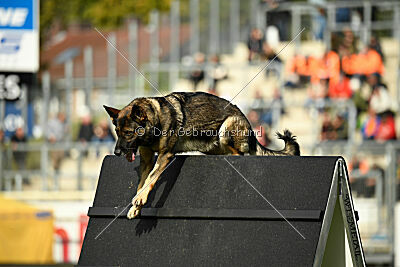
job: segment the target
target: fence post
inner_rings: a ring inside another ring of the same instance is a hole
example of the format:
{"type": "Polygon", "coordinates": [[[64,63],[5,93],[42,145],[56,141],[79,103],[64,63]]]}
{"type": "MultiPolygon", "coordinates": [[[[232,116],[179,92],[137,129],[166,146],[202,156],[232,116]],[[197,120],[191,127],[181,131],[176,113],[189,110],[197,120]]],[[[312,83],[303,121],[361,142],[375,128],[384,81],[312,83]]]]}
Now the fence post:
{"type": "Polygon", "coordinates": [[[257,26],[257,20],[256,16],[257,10],[257,1],[259,0],[250,0],[249,3],[249,14],[250,28],[253,28],[257,26]]]}
{"type": "MultiPolygon", "coordinates": [[[[158,31],[159,23],[159,12],[155,10],[151,12],[150,17],[150,26],[151,30],[150,39],[150,78],[151,76],[150,81],[157,87],[158,87],[159,80],[158,82],[159,73],[155,70],[158,66],[159,62],[159,29],[158,31]]],[[[153,88],[149,89],[151,90],[152,94],[157,94],[157,92],[153,90],[155,89],[153,88]]]]}
{"type": "Polygon", "coordinates": [[[93,50],[91,46],[86,46],[84,50],[84,56],[85,76],[85,104],[89,109],[90,113],[92,113],[92,107],[91,102],[93,86],[93,50]]]}
{"type": "MultiPolygon", "coordinates": [[[[3,189],[3,185],[5,188],[5,184],[6,178],[5,180],[4,174],[3,167],[5,167],[3,163],[6,157],[2,154],[5,154],[5,150],[2,143],[0,143],[0,190],[3,189]]],[[[4,124],[5,112],[5,99],[1,98],[0,99],[0,130],[3,130],[5,134],[4,124]]]]}
{"type": "Polygon", "coordinates": [[[22,85],[21,88],[21,96],[20,100],[21,106],[21,113],[23,120],[24,123],[22,128],[23,128],[25,133],[29,132],[28,131],[28,92],[27,87],[26,85],[22,85]]]}
{"type": "Polygon", "coordinates": [[[260,1],[259,0],[256,4],[256,14],[257,22],[256,20],[257,25],[257,29],[258,28],[263,31],[263,34],[265,34],[266,26],[266,19],[265,12],[261,4],[260,5],[260,1]]]}
{"type": "MultiPolygon", "coordinates": [[[[394,25],[399,25],[400,23],[400,6],[399,4],[395,4],[394,7],[393,24],[394,25]]],[[[399,40],[400,38],[400,28],[395,26],[394,28],[393,26],[393,33],[392,33],[395,38],[395,39],[399,40]]]]}
{"type": "Polygon", "coordinates": [[[232,52],[234,52],[234,50],[236,46],[239,41],[240,37],[239,38],[240,32],[240,23],[239,25],[240,17],[240,4],[239,0],[231,0],[230,3],[230,18],[229,16],[230,22],[230,40],[232,52]]]}
{"type": "Polygon", "coordinates": [[[200,48],[199,39],[200,41],[199,34],[199,0],[190,0],[190,28],[191,34],[190,47],[190,51],[191,55],[193,55],[198,52],[199,52],[200,48]]]}
{"type": "Polygon", "coordinates": [[[180,40],[180,33],[179,29],[180,25],[179,12],[180,4],[178,1],[174,1],[171,5],[170,24],[171,22],[170,28],[171,26],[170,43],[171,50],[170,57],[170,62],[173,65],[169,69],[169,90],[173,90],[176,83],[179,77],[179,62],[180,54],[179,56],[180,40]]]}
{"type": "MultiPolygon", "coordinates": [[[[291,10],[292,16],[291,38],[293,40],[298,33],[298,32],[301,28],[301,12],[299,8],[299,7],[294,6],[291,10]]],[[[295,42],[294,42],[297,48],[300,46],[301,40],[301,35],[297,38],[296,38],[295,42]]]]}
{"type": "Polygon", "coordinates": [[[217,54],[219,51],[219,33],[220,29],[219,18],[219,4],[220,6],[219,0],[211,0],[210,4],[210,8],[209,29],[209,35],[210,33],[209,40],[209,53],[212,54],[217,54]]]}
{"type": "MultiPolygon", "coordinates": [[[[138,25],[136,19],[132,19],[129,23],[128,29],[129,33],[129,59],[132,65],[137,66],[138,60],[137,62],[138,50],[138,25]]],[[[143,92],[137,92],[139,91],[134,89],[136,89],[136,70],[131,66],[129,66],[129,89],[130,95],[133,97],[136,93],[136,96],[140,96],[143,92]]]]}
{"type": "Polygon", "coordinates": [[[77,190],[80,191],[83,189],[83,185],[82,181],[83,175],[82,164],[83,160],[82,153],[84,148],[86,152],[87,150],[87,144],[78,144],[77,148],[79,155],[78,153],[77,168],[77,190]]]}
{"type": "MultiPolygon", "coordinates": [[[[398,4],[397,3],[394,7],[393,25],[400,25],[400,5],[398,4]]],[[[400,69],[398,66],[397,73],[398,73],[396,82],[397,92],[396,90],[397,96],[397,100],[399,103],[400,99],[400,79],[399,75],[400,73],[400,69]]],[[[400,40],[400,28],[395,26],[393,29],[393,36],[394,36],[396,40],[400,40]]],[[[400,45],[398,49],[399,57],[400,55],[400,45]]]]}
{"type": "MultiPolygon", "coordinates": [[[[0,141],[0,191],[3,190],[3,181],[5,181],[4,174],[4,169],[3,171],[4,166],[3,162],[5,159],[4,155],[3,154],[5,150],[4,151],[3,144],[4,146],[3,142],[5,141],[0,141]]],[[[2,125],[0,125],[0,130],[3,130],[2,125]]],[[[3,101],[1,100],[0,100],[1,103],[3,101]]],[[[4,132],[3,133],[4,135],[4,132]]]]}
{"type": "Polygon", "coordinates": [[[364,8],[363,12],[364,18],[364,29],[363,40],[364,44],[368,44],[370,39],[371,33],[371,24],[372,14],[371,3],[366,1],[364,1],[363,4],[364,8]]]}
{"type": "Polygon", "coordinates": [[[65,66],[65,77],[66,97],[66,105],[65,109],[66,113],[66,123],[68,131],[66,137],[66,142],[70,142],[72,138],[71,137],[72,116],[72,109],[71,111],[72,103],[73,83],[73,61],[71,58],[66,61],[65,66]]]}
{"type": "Polygon", "coordinates": [[[108,39],[110,43],[107,43],[107,58],[108,74],[107,81],[109,96],[109,100],[112,107],[115,103],[114,102],[115,98],[114,98],[116,86],[116,77],[117,73],[116,66],[116,51],[113,46],[117,47],[116,46],[116,36],[114,32],[113,32],[108,35],[108,39]]]}
{"type": "MultiPolygon", "coordinates": [[[[386,191],[387,214],[391,216],[387,216],[388,220],[388,230],[387,235],[392,248],[392,250],[395,242],[394,237],[395,226],[394,217],[395,211],[396,197],[397,183],[396,185],[397,175],[397,164],[398,158],[397,147],[390,142],[386,146],[386,154],[388,157],[388,165],[386,171],[385,178],[386,182],[385,193],[386,191]]],[[[393,249],[391,253],[394,253],[393,249]]]]}
{"type": "Polygon", "coordinates": [[[45,129],[47,128],[48,117],[48,113],[50,98],[50,75],[48,71],[45,71],[42,75],[42,80],[43,108],[41,119],[42,119],[41,124],[43,135],[43,143],[41,147],[41,159],[40,163],[42,180],[42,190],[48,191],[48,178],[47,174],[48,168],[48,145],[46,133],[45,129]]]}
{"type": "Polygon", "coordinates": [[[351,101],[348,102],[349,111],[349,115],[348,134],[348,141],[351,143],[349,144],[354,144],[355,140],[356,131],[357,119],[357,110],[353,102],[351,101]]]}

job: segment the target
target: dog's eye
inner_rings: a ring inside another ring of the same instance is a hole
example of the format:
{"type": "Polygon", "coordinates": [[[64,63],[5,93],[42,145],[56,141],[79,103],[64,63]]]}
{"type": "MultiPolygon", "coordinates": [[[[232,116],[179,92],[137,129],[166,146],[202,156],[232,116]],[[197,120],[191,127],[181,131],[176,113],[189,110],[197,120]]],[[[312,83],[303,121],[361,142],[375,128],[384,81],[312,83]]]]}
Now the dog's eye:
{"type": "Polygon", "coordinates": [[[132,131],[124,131],[124,133],[126,136],[130,136],[133,135],[134,132],[132,131]]]}

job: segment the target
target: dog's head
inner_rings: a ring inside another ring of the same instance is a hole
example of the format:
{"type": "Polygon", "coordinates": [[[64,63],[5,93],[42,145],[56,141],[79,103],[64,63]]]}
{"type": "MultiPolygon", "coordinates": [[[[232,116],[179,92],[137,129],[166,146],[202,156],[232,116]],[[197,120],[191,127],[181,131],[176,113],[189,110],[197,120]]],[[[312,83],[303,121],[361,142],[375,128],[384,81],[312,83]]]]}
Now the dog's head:
{"type": "Polygon", "coordinates": [[[118,138],[114,150],[114,154],[118,156],[125,156],[127,160],[131,162],[133,161],[139,145],[140,145],[141,141],[146,125],[147,118],[145,110],[139,105],[129,105],[121,110],[112,107],[104,106],[105,109],[111,118],[112,122],[115,126],[116,133],[118,138]]]}

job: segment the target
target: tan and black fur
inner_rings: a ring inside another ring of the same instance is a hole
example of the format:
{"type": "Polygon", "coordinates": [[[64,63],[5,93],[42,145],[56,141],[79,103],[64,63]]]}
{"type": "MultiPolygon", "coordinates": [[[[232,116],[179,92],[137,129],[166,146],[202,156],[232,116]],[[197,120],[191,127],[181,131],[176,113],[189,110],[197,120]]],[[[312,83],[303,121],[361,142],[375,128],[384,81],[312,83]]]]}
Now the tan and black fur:
{"type": "Polygon", "coordinates": [[[226,100],[207,93],[171,93],[165,97],[157,97],[137,98],[121,110],[105,106],[106,110],[112,119],[118,138],[114,153],[119,156],[123,155],[132,162],[132,155],[139,150],[140,154],[140,168],[141,176],[137,191],[137,195],[128,214],[128,218],[132,218],[138,215],[142,206],[146,203],[148,195],[154,186],[157,180],[173,158],[176,153],[195,151],[215,155],[245,155],[243,154],[276,156],[287,155],[300,155],[299,145],[289,131],[285,129],[284,134],[277,133],[278,137],[286,142],[283,150],[276,151],[263,147],[258,141],[247,119],[237,106],[231,104],[226,100]],[[153,160],[155,152],[159,154],[154,164],[153,160]],[[193,129],[197,130],[197,135],[193,129]]]}

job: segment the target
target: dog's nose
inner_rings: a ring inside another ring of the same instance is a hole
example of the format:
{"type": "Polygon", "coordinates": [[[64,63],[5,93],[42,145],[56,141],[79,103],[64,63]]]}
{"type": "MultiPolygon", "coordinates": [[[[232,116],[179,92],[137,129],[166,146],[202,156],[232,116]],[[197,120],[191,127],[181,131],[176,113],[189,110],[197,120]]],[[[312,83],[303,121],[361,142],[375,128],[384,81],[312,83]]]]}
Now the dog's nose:
{"type": "Polygon", "coordinates": [[[114,153],[116,156],[120,156],[121,154],[121,150],[118,148],[117,147],[114,151],[114,153]]]}

